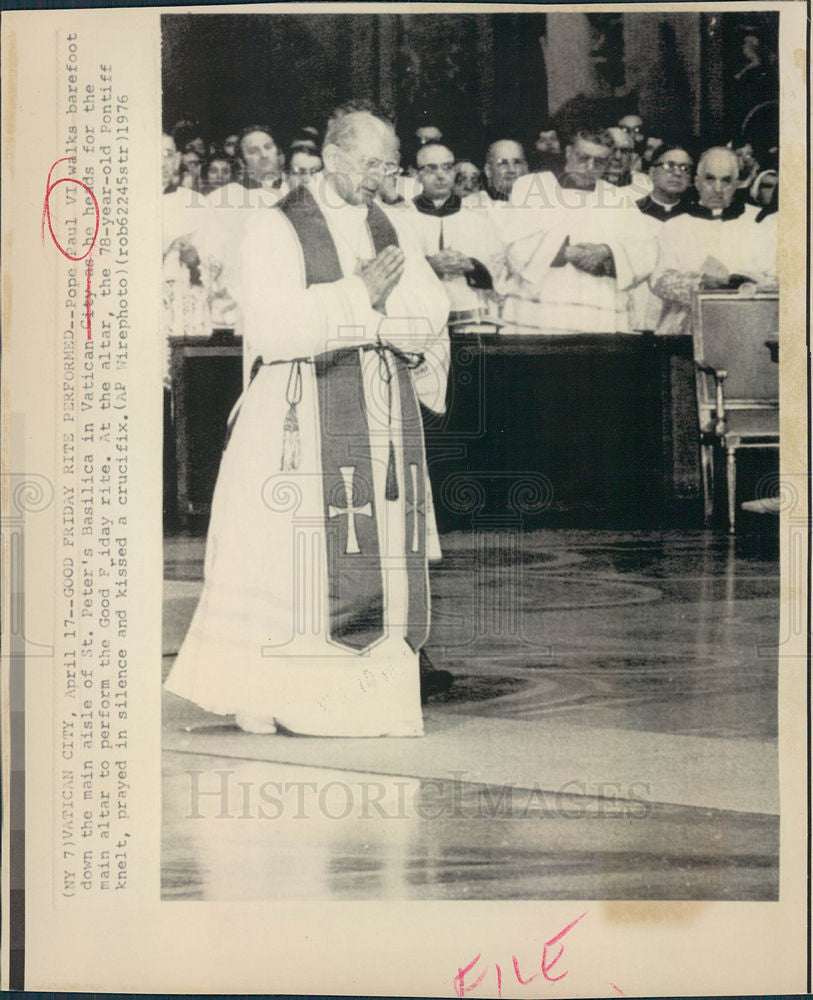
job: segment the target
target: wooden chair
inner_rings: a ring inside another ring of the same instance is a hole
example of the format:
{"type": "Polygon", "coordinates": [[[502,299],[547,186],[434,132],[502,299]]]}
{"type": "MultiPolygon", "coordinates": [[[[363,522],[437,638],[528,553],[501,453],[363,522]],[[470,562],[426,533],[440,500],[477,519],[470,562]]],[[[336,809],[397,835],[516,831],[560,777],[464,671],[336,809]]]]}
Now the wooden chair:
{"type": "Polygon", "coordinates": [[[725,450],[727,463],[728,525],[730,534],[736,533],[736,464],[738,450],[745,448],[779,448],[778,366],[773,360],[769,342],[778,339],[778,294],[739,291],[696,292],[692,305],[692,325],[700,431],[701,460],[706,524],[713,515],[715,475],[714,464],[715,444],[725,450]]]}

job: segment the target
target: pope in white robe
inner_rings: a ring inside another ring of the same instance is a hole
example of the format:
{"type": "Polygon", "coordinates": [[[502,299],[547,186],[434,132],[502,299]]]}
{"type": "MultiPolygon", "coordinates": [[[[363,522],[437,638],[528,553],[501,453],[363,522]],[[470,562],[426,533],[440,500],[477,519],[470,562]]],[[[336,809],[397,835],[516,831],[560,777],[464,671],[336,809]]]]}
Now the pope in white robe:
{"type": "Polygon", "coordinates": [[[322,736],[416,736],[422,734],[418,652],[428,633],[428,556],[438,554],[417,400],[439,413],[444,410],[448,369],[447,297],[398,212],[388,216],[372,202],[397,142],[389,125],[365,112],[350,112],[329,124],[324,149],[325,175],[269,211],[258,211],[248,228],[241,260],[245,359],[253,376],[235,410],[214,496],[206,554],[204,591],[166,687],[212,712],[235,715],[239,726],[253,732],[287,731],[322,736]],[[345,448],[339,477],[327,458],[345,448]],[[337,589],[337,580],[358,580],[359,592],[337,589]],[[340,367],[351,381],[333,378],[340,367]],[[354,427],[360,418],[366,423],[360,435],[354,427]],[[365,610],[365,587],[372,595],[365,610]]]}

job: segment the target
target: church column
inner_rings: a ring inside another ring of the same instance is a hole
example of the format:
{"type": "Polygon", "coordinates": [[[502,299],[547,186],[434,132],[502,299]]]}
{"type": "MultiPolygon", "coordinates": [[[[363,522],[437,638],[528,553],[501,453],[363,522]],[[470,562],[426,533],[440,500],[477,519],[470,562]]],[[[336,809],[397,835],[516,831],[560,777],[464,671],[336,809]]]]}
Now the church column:
{"type": "Polygon", "coordinates": [[[725,118],[724,96],[723,47],[721,14],[700,14],[701,30],[701,71],[702,89],[700,113],[703,124],[707,127],[720,124],[725,118]]]}
{"type": "Polygon", "coordinates": [[[552,115],[567,101],[579,94],[599,97],[603,92],[590,57],[591,35],[589,24],[585,14],[547,12],[546,42],[544,48],[547,77],[549,110],[552,115]]]}
{"type": "Polygon", "coordinates": [[[346,36],[347,46],[350,56],[347,67],[348,73],[348,94],[353,97],[374,100],[377,96],[378,58],[378,28],[376,15],[358,15],[346,19],[343,26],[346,36]]]}
{"type": "Polygon", "coordinates": [[[378,47],[378,93],[377,100],[381,105],[394,111],[396,106],[395,59],[399,48],[400,26],[400,15],[386,14],[378,17],[379,28],[378,47]]]}
{"type": "Polygon", "coordinates": [[[700,125],[700,16],[692,13],[665,14],[640,12],[625,15],[623,24],[624,36],[626,83],[632,95],[637,97],[638,110],[646,122],[658,129],[673,129],[675,122],[696,133],[700,125]]]}
{"type": "Polygon", "coordinates": [[[486,130],[490,129],[494,121],[495,73],[493,55],[495,46],[492,16],[479,16],[476,21],[477,81],[477,108],[479,120],[486,130]]]}

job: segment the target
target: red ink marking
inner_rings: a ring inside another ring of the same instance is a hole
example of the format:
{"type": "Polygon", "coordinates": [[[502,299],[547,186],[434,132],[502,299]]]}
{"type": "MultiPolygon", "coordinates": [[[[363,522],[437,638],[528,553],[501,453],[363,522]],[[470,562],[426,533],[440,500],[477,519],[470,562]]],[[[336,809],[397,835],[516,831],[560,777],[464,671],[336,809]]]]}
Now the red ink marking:
{"type": "Polygon", "coordinates": [[[100,212],[97,200],[91,188],[83,182],[73,177],[59,178],[52,182],[53,171],[60,163],[68,161],[75,161],[75,157],[64,157],[54,162],[49,171],[46,186],[41,223],[41,240],[44,245],[44,234],[46,222],[52,239],[61,254],[67,259],[73,262],[80,262],[86,259],[86,295],[85,300],[87,331],[87,340],[91,340],[91,294],[92,254],[98,234],[100,223],[100,212]],[[95,228],[88,248],[82,255],[74,256],[68,253],[61,244],[53,228],[50,207],[50,198],[53,191],[59,184],[75,184],[82,188],[90,197],[93,203],[95,215],[95,228]]]}
{"type": "Polygon", "coordinates": [[[518,961],[516,956],[512,956],[513,962],[513,966],[516,977],[520,985],[524,986],[530,983],[536,978],[538,977],[539,973],[537,973],[524,980],[520,973],[518,965],[518,961]]]}
{"type": "MultiPolygon", "coordinates": [[[[560,975],[553,975],[552,971],[564,953],[563,939],[587,914],[586,910],[544,944],[540,971],[536,972],[528,978],[524,978],[520,971],[516,954],[512,955],[513,969],[518,983],[522,986],[526,986],[533,982],[541,973],[547,982],[557,982],[568,976],[568,970],[563,971],[560,975]],[[548,949],[558,948],[556,953],[549,957],[548,949]]],[[[481,952],[464,968],[458,968],[458,972],[453,981],[456,996],[462,998],[476,989],[483,981],[490,967],[487,963],[477,979],[467,984],[466,977],[481,960],[481,952]]],[[[497,997],[502,999],[502,970],[500,965],[495,962],[497,997]]],[[[626,995],[615,984],[609,983],[621,996],[626,995]]]]}
{"type": "Polygon", "coordinates": [[[461,998],[467,993],[473,991],[482,981],[485,976],[488,966],[483,971],[477,979],[470,985],[465,984],[465,977],[479,961],[481,957],[481,953],[479,953],[464,969],[458,968],[458,972],[453,981],[456,995],[461,998]]]}
{"type": "Polygon", "coordinates": [[[564,978],[568,974],[568,970],[557,976],[550,976],[549,972],[562,956],[565,947],[561,943],[561,939],[586,915],[586,911],[560,931],[557,935],[544,944],[541,970],[545,979],[550,982],[556,982],[564,978]],[[552,960],[548,961],[547,955],[548,947],[557,944],[559,945],[559,950],[552,960]]]}
{"type": "Polygon", "coordinates": [[[626,994],[618,987],[613,983],[610,983],[611,987],[620,995],[622,996],[626,996],[626,994]]]}

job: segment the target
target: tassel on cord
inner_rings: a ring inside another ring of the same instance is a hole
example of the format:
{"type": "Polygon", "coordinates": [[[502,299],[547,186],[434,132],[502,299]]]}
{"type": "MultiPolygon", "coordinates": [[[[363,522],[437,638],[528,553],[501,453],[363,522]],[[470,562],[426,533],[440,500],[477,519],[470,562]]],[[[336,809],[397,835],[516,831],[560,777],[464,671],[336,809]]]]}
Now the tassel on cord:
{"type": "Polygon", "coordinates": [[[301,441],[296,407],[301,400],[302,392],[301,363],[297,361],[292,363],[286,393],[286,401],[290,404],[284,420],[283,429],[283,443],[280,467],[281,471],[290,471],[298,469],[301,455],[301,441]]]}

